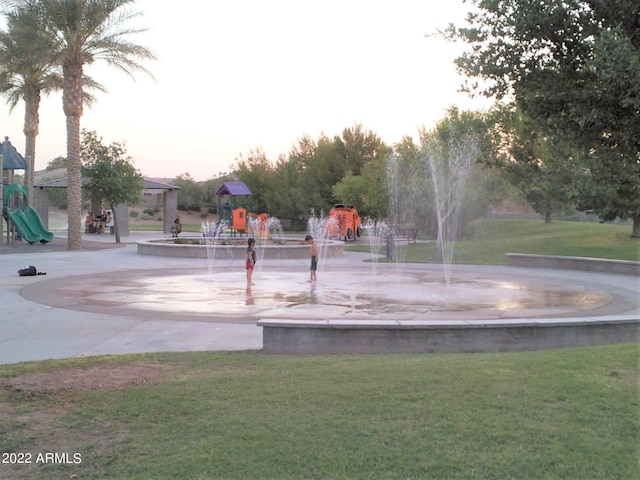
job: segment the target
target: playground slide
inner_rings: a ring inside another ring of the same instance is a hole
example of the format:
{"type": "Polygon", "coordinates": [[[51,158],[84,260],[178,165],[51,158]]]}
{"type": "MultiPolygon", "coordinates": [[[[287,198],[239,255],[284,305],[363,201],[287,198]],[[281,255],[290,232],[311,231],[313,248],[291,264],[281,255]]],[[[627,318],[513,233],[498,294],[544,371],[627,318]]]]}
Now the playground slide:
{"type": "Polygon", "coordinates": [[[31,207],[27,207],[24,211],[20,210],[12,210],[5,206],[4,210],[8,218],[15,226],[18,232],[22,238],[31,244],[38,242],[45,243],[52,241],[54,236],[51,232],[47,231],[43,224],[41,219],[36,210],[31,207]]]}

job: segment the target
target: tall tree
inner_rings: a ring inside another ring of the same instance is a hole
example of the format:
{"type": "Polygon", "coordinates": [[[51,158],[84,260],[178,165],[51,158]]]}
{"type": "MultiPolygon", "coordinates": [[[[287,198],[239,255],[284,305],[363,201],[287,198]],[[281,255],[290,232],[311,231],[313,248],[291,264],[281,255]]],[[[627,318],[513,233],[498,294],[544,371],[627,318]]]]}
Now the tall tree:
{"type": "Polygon", "coordinates": [[[62,77],[45,50],[41,48],[34,39],[33,32],[39,30],[38,17],[28,10],[11,11],[7,16],[7,31],[0,31],[0,91],[6,98],[11,112],[20,101],[24,99],[25,109],[23,131],[25,138],[25,155],[27,162],[27,169],[25,173],[25,185],[28,190],[28,203],[33,206],[33,175],[36,152],[36,139],[39,129],[39,108],[42,96],[62,87],[62,77]]]}
{"type": "Polygon", "coordinates": [[[246,158],[241,155],[237,162],[236,171],[239,179],[244,182],[252,193],[250,201],[251,205],[255,207],[257,213],[265,212],[272,214],[271,206],[268,199],[267,195],[273,188],[272,182],[273,172],[273,168],[262,148],[255,150],[251,150],[246,158]]]}
{"type": "Polygon", "coordinates": [[[512,105],[497,105],[490,114],[490,118],[495,118],[493,125],[496,155],[490,158],[489,165],[498,169],[506,180],[514,186],[537,212],[544,216],[545,223],[551,223],[553,215],[575,210],[578,194],[578,189],[584,176],[584,165],[579,150],[570,148],[567,144],[538,122],[525,115],[522,111],[512,108],[512,105]]]}
{"type": "Polygon", "coordinates": [[[85,176],[89,178],[89,183],[85,186],[92,196],[108,203],[113,216],[115,227],[115,242],[120,244],[120,237],[116,207],[123,204],[135,204],[140,201],[143,185],[143,178],[139,171],[132,165],[131,158],[126,155],[126,149],[123,143],[114,142],[106,146],[100,137],[94,132],[82,131],[81,153],[84,163],[82,170],[85,176]]]}
{"type": "Polygon", "coordinates": [[[446,117],[439,121],[432,130],[421,129],[418,142],[406,137],[395,148],[394,154],[389,157],[387,168],[390,219],[392,224],[415,223],[417,227],[437,237],[439,249],[456,240],[458,225],[462,228],[472,220],[479,218],[487,212],[490,206],[501,198],[502,190],[500,183],[489,169],[483,167],[495,153],[490,139],[485,116],[478,112],[460,111],[451,107],[446,117]]]}
{"type": "Polygon", "coordinates": [[[83,112],[84,98],[84,66],[102,60],[130,75],[137,71],[150,72],[139,62],[155,58],[151,51],[128,40],[128,36],[145,31],[143,29],[126,27],[127,23],[141,14],[127,9],[135,0],[22,0],[3,3],[9,4],[14,10],[34,12],[42,23],[42,29],[35,33],[39,45],[48,44],[48,54],[54,63],[61,67],[63,76],[63,110],[66,117],[67,144],[68,210],[68,250],[77,250],[81,248],[81,170],[80,147],[80,120],[83,112]]]}
{"type": "Polygon", "coordinates": [[[204,196],[204,188],[193,179],[190,174],[186,173],[180,175],[174,179],[173,184],[180,188],[178,192],[178,208],[182,210],[200,210],[200,207],[203,206],[204,196]]]}
{"type": "MultiPolygon", "coordinates": [[[[62,72],[50,54],[48,44],[39,44],[43,38],[36,34],[43,29],[42,19],[35,9],[17,9],[7,12],[7,31],[0,31],[0,91],[6,96],[11,112],[22,99],[25,105],[25,111],[23,131],[25,138],[25,154],[28,164],[25,174],[25,185],[28,190],[28,203],[33,205],[33,177],[36,154],[36,138],[39,132],[39,109],[42,96],[62,88],[62,72]]],[[[86,76],[83,83],[89,88],[105,91],[103,86],[86,76]]],[[[96,99],[88,92],[84,91],[84,102],[91,105],[96,99]]]]}
{"type": "Polygon", "coordinates": [[[640,237],[640,93],[640,13],[637,0],[551,0],[543,2],[532,2],[528,0],[470,0],[477,10],[469,14],[465,28],[450,27],[450,37],[467,41],[471,48],[456,61],[460,71],[469,77],[468,88],[494,98],[511,97],[523,112],[582,149],[589,164],[587,172],[592,179],[584,185],[597,185],[600,191],[589,196],[592,208],[605,221],[617,218],[633,220],[632,237],[640,237]]]}

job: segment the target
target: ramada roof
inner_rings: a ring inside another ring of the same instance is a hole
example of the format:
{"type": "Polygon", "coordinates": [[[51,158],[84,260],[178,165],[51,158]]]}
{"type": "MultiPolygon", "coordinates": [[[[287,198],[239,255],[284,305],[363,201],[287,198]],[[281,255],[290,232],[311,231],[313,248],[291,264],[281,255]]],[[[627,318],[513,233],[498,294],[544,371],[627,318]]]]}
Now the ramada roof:
{"type": "MultiPolygon", "coordinates": [[[[143,178],[143,189],[148,190],[180,190],[180,187],[177,186],[143,178]]],[[[67,188],[67,178],[61,178],[63,179],[54,180],[46,182],[40,182],[34,185],[34,187],[39,188],[67,188]]],[[[82,177],[82,185],[86,184],[90,181],[89,177],[82,177]]]]}

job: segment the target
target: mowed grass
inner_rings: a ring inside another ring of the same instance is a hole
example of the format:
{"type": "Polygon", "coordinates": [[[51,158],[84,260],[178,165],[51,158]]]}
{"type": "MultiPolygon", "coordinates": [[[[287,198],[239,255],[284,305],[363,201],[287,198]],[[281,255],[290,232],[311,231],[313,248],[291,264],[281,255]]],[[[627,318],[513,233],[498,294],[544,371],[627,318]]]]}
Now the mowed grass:
{"type": "Polygon", "coordinates": [[[215,479],[623,479],[640,478],[639,455],[640,422],[639,353],[637,344],[520,353],[326,356],[268,356],[257,352],[154,354],[29,363],[0,367],[0,379],[25,373],[105,364],[137,363],[171,365],[168,376],[138,386],[97,390],[69,390],[47,395],[31,395],[6,389],[0,390],[0,443],[4,452],[64,451],[81,453],[82,461],[79,465],[43,465],[13,466],[0,463],[0,478],[215,479]],[[39,419],[36,428],[24,419],[39,419]]]}
{"type": "MultiPolygon", "coordinates": [[[[485,220],[474,222],[466,227],[466,236],[453,245],[453,263],[471,264],[506,265],[506,253],[517,253],[545,255],[574,256],[636,261],[640,261],[640,240],[631,238],[631,226],[577,222],[553,222],[546,225],[543,221],[529,220],[485,220]]],[[[394,254],[394,260],[419,263],[423,262],[430,263],[439,262],[435,242],[397,245],[394,254]]],[[[348,249],[365,251],[370,248],[365,245],[349,245],[348,249]]],[[[385,253],[384,246],[379,249],[380,255],[385,253]]]]}
{"type": "MultiPolygon", "coordinates": [[[[0,464],[0,478],[25,479],[378,479],[640,479],[640,350],[637,343],[597,347],[516,353],[322,356],[270,356],[257,352],[174,353],[100,357],[0,366],[0,382],[30,372],[55,372],[98,365],[157,365],[170,367],[164,376],[136,386],[103,389],[96,378],[96,389],[69,389],[43,394],[0,387],[0,453],[27,453],[64,452],[81,454],[81,464],[0,464]]],[[[506,252],[597,257],[638,260],[638,240],[631,239],[629,226],[532,221],[492,220],[468,225],[470,236],[456,245],[455,262],[503,264],[506,252]]],[[[406,261],[437,261],[434,244],[419,244],[397,249],[406,261]]]]}

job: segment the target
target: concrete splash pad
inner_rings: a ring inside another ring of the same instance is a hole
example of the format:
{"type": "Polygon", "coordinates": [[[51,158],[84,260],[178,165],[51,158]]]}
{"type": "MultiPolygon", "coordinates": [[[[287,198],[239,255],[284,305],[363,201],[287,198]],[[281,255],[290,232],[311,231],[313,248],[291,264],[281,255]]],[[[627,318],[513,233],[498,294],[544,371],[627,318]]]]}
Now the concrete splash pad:
{"type": "MultiPolygon", "coordinates": [[[[243,266],[236,260],[213,268],[200,267],[186,271],[156,269],[85,275],[41,282],[34,293],[39,302],[62,308],[123,315],[136,318],[255,324],[263,327],[263,350],[274,353],[389,353],[394,352],[519,350],[633,341],[638,337],[637,316],[625,316],[630,307],[596,284],[574,280],[559,279],[555,281],[543,272],[521,276],[516,269],[473,267],[455,268],[452,284],[448,289],[443,283],[441,267],[436,265],[405,265],[333,264],[319,272],[319,281],[313,285],[307,282],[306,262],[264,262],[254,275],[255,286],[247,290],[243,266]]],[[[29,297],[29,288],[22,295],[29,297]]]]}

